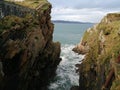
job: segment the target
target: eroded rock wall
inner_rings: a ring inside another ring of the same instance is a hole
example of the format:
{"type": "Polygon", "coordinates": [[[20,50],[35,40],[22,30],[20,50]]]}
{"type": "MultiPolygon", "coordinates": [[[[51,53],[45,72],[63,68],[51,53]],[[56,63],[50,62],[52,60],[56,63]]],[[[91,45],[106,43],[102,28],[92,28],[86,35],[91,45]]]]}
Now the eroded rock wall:
{"type": "Polygon", "coordinates": [[[53,37],[54,26],[51,22],[51,15],[50,17],[51,10],[51,6],[49,3],[46,8],[42,9],[44,7],[40,7],[37,11],[38,15],[39,18],[36,18],[31,15],[27,15],[23,18],[22,18],[15,16],[7,16],[1,19],[0,24],[0,58],[1,66],[0,71],[1,69],[0,76],[0,90],[47,90],[47,84],[48,86],[50,80],[54,77],[57,66],[59,63],[61,59],[60,58],[60,43],[58,42],[55,43],[52,41],[53,37]]]}
{"type": "Polygon", "coordinates": [[[110,13],[102,19],[102,21],[98,24],[97,24],[93,27],[87,30],[84,35],[82,40],[79,45],[74,48],[77,52],[78,53],[85,52],[85,49],[81,49],[80,45],[81,46],[84,48],[88,48],[86,53],[83,53],[86,55],[85,58],[81,64],[80,63],[79,70],[80,75],[79,82],[79,89],[82,90],[120,90],[120,80],[119,76],[120,76],[119,72],[120,68],[119,64],[120,46],[120,33],[119,35],[120,29],[120,14],[118,13],[110,13]]]}
{"type": "Polygon", "coordinates": [[[29,8],[24,6],[18,5],[17,4],[5,1],[4,2],[2,8],[3,10],[2,11],[4,16],[13,15],[20,17],[25,17],[25,15],[29,13],[30,14],[33,16],[35,16],[35,14],[36,10],[34,9],[29,8]]]}

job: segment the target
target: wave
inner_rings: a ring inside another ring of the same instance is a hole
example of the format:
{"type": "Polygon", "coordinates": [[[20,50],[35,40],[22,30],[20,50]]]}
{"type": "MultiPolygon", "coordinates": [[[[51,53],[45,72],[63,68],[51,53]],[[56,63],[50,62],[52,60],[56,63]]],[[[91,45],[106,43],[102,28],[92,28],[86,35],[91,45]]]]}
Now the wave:
{"type": "Polygon", "coordinates": [[[66,45],[62,45],[61,50],[61,56],[62,60],[58,67],[56,72],[57,74],[53,82],[52,81],[49,87],[49,90],[70,90],[71,86],[78,85],[79,85],[79,76],[76,72],[76,69],[75,64],[81,63],[80,62],[84,57],[84,55],[78,55],[78,54],[73,52],[72,49],[76,46],[74,45],[64,44],[66,45]]]}

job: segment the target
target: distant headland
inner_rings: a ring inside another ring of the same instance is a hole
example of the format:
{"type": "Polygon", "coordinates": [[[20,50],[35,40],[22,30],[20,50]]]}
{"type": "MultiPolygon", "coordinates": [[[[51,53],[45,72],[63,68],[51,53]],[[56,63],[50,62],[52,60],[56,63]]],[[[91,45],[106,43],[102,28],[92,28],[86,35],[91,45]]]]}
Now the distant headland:
{"type": "Polygon", "coordinates": [[[53,23],[70,23],[74,24],[72,23],[79,24],[94,24],[90,22],[85,22],[73,21],[61,20],[52,20],[53,23]]]}

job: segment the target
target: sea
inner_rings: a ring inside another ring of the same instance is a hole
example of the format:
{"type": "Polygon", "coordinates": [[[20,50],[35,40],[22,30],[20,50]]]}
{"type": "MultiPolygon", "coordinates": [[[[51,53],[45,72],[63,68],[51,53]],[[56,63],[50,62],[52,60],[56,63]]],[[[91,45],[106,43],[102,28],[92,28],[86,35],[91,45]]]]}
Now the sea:
{"type": "Polygon", "coordinates": [[[49,86],[48,85],[49,90],[71,90],[69,89],[73,86],[79,85],[79,76],[77,72],[76,74],[76,69],[75,64],[77,64],[81,62],[81,61],[84,57],[84,55],[78,55],[78,54],[73,52],[72,50],[75,46],[75,45],[79,43],[83,35],[86,30],[94,25],[94,24],[89,23],[85,24],[73,23],[54,23],[54,29],[53,40],[54,42],[59,41],[61,44],[61,53],[60,58],[61,56],[62,60],[58,66],[56,73],[56,76],[53,81],[52,80],[49,86]]]}

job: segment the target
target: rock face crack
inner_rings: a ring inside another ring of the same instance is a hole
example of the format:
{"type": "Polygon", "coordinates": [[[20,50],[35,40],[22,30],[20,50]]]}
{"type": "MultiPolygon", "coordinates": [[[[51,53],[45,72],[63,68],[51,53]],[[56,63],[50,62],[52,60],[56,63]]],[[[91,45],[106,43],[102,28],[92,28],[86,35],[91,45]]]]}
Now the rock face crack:
{"type": "Polygon", "coordinates": [[[84,90],[119,90],[120,88],[120,71],[119,73],[120,67],[119,63],[120,61],[120,39],[119,35],[120,25],[120,13],[112,13],[108,14],[102,19],[100,23],[95,25],[91,28],[87,30],[84,34],[82,41],[72,50],[80,54],[85,54],[85,58],[79,66],[78,65],[79,69],[78,69],[80,74],[79,85],[79,89],[84,90]]]}
{"type": "MultiPolygon", "coordinates": [[[[55,43],[52,41],[54,25],[51,22],[50,14],[51,10],[51,5],[46,3],[45,2],[45,6],[43,5],[39,7],[41,8],[37,10],[33,10],[36,15],[38,16],[35,16],[29,12],[26,12],[22,17],[13,13],[7,13],[7,16],[6,16],[0,20],[0,60],[1,66],[0,71],[1,69],[0,76],[0,90],[47,90],[47,84],[48,86],[50,80],[54,77],[57,66],[61,60],[60,57],[60,43],[58,42],[55,43]]],[[[29,8],[25,9],[25,7],[18,5],[16,6],[16,4],[7,2],[7,5],[12,7],[13,6],[20,8],[24,10],[24,9],[29,11],[29,8]]],[[[17,10],[15,11],[12,12],[17,12],[17,10]]],[[[21,14],[23,13],[22,11],[21,14]]]]}

